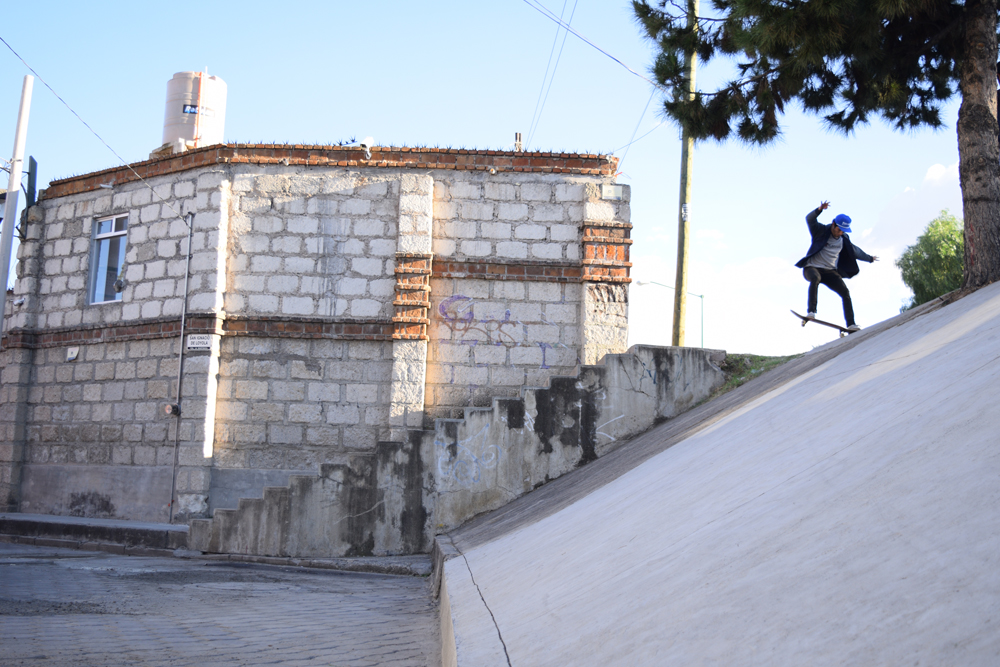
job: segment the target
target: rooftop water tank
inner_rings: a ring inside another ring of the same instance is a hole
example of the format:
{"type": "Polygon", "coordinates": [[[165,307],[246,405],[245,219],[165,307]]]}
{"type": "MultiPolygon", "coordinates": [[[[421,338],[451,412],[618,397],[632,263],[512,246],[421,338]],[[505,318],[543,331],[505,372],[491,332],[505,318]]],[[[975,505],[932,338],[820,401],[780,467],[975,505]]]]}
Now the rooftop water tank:
{"type": "Polygon", "coordinates": [[[227,85],[221,78],[204,72],[178,72],[168,81],[163,136],[163,144],[174,144],[181,150],[220,143],[224,142],[224,132],[227,85]]]}

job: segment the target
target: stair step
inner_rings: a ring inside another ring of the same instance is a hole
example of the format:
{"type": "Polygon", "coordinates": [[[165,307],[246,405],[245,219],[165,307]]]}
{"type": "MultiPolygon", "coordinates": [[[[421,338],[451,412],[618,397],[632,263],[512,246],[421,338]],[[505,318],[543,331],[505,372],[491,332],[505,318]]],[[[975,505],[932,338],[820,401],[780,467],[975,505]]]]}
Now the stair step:
{"type": "Polygon", "coordinates": [[[493,412],[493,406],[489,407],[468,407],[464,408],[464,417],[462,421],[467,420],[474,415],[478,415],[489,414],[493,412]]]}

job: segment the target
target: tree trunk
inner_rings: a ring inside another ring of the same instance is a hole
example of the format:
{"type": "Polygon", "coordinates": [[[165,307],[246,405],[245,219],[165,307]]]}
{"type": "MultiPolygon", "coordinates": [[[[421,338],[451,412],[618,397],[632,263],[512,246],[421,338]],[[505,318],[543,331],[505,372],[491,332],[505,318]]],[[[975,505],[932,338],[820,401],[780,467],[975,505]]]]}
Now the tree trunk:
{"type": "Polygon", "coordinates": [[[1000,279],[1000,145],[998,141],[996,64],[998,52],[996,33],[997,23],[997,0],[967,0],[965,10],[964,37],[965,51],[960,67],[960,91],[962,98],[957,125],[960,181],[963,197],[965,240],[965,273],[963,286],[975,289],[1000,279]]]}

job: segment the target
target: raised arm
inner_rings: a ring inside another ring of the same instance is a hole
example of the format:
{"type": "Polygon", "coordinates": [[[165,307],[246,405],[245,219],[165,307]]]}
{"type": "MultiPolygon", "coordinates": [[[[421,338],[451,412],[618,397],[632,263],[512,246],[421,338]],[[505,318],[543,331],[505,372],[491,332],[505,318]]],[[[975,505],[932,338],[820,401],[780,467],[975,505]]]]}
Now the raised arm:
{"type": "Polygon", "coordinates": [[[826,210],[830,205],[828,201],[822,201],[820,205],[806,216],[806,221],[811,233],[815,233],[818,229],[824,226],[818,222],[818,217],[822,211],[826,210]]]}

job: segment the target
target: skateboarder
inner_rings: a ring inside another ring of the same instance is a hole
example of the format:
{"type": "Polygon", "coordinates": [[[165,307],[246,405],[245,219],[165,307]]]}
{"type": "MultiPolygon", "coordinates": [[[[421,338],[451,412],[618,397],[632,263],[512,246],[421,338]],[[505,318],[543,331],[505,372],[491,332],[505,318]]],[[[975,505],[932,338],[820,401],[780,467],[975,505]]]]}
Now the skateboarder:
{"type": "Polygon", "coordinates": [[[853,307],[849,291],[844,281],[856,275],[859,271],[857,260],[872,262],[879,260],[877,256],[870,256],[852,243],[849,238],[851,218],[841,213],[835,217],[833,223],[825,225],[818,222],[818,215],[829,207],[829,201],[822,201],[819,207],[809,213],[806,217],[808,228],[811,235],[811,245],[806,256],[794,265],[803,269],[804,278],[810,283],[808,292],[807,318],[815,319],[817,311],[818,287],[821,282],[842,297],[847,330],[854,332],[860,329],[854,320],[853,307]]]}

